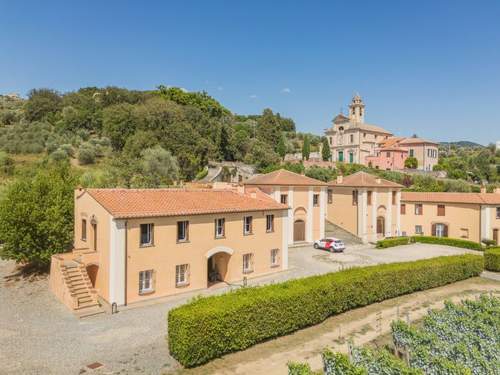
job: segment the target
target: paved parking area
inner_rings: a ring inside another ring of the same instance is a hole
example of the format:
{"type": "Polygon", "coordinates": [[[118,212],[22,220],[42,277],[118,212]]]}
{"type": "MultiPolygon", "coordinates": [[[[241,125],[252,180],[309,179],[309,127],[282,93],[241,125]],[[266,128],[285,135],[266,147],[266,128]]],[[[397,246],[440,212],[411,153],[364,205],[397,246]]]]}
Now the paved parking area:
{"type": "MultiPolygon", "coordinates": [[[[50,294],[46,276],[32,281],[21,280],[13,276],[14,263],[0,260],[0,362],[2,366],[0,373],[5,374],[163,374],[178,367],[176,362],[169,356],[166,341],[166,314],[169,309],[188,300],[194,295],[171,298],[152,305],[123,311],[115,315],[101,315],[78,320],[50,294]],[[85,366],[94,362],[105,364],[101,369],[91,370],[85,366]]],[[[309,246],[290,249],[289,261],[290,270],[273,276],[250,280],[250,285],[284,281],[288,279],[335,271],[347,267],[421,259],[444,255],[452,255],[472,252],[467,250],[431,245],[416,244],[377,251],[368,245],[358,245],[350,247],[343,254],[332,254],[322,250],[316,250],[309,246]]],[[[222,293],[229,288],[219,288],[202,294],[222,293]]]]}

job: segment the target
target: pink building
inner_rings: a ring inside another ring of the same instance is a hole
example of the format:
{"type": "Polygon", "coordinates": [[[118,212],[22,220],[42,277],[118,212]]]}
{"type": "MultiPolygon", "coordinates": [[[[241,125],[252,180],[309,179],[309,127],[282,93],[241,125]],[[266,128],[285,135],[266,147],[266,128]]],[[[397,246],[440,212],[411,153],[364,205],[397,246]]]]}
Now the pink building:
{"type": "Polygon", "coordinates": [[[367,156],[366,161],[368,165],[374,168],[384,170],[399,170],[404,169],[404,163],[408,156],[408,150],[404,148],[398,147],[385,147],[376,150],[376,154],[373,156],[367,156]]]}

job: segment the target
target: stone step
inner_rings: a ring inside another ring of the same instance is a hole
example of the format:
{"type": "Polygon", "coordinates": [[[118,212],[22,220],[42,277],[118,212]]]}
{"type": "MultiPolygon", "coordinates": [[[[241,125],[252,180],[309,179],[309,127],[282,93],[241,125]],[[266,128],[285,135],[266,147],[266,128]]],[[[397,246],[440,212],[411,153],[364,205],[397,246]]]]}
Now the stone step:
{"type": "Polygon", "coordinates": [[[105,312],[105,311],[101,306],[97,304],[97,305],[88,306],[75,310],[75,315],[79,318],[83,318],[97,315],[106,313],[105,312]]]}

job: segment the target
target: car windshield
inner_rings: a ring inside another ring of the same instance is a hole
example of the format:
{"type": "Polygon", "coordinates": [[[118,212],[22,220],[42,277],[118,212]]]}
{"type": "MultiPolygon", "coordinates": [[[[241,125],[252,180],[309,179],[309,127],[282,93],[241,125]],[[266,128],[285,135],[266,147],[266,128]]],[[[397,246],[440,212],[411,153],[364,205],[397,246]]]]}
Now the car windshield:
{"type": "Polygon", "coordinates": [[[342,241],[340,240],[335,240],[334,243],[337,244],[342,244],[342,241]]]}

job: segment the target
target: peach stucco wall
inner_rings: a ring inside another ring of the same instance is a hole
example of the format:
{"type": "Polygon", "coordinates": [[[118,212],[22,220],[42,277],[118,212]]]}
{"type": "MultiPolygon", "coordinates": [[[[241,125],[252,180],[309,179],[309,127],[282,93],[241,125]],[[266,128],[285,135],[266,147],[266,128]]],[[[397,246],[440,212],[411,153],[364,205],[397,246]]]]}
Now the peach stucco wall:
{"type": "MultiPolygon", "coordinates": [[[[228,260],[225,282],[236,282],[242,280],[244,276],[252,277],[282,270],[283,235],[282,230],[283,222],[282,217],[287,217],[287,211],[258,211],[260,212],[247,213],[208,215],[200,215],[185,217],[147,218],[127,220],[127,270],[126,293],[127,303],[132,303],[147,299],[206,288],[208,283],[206,253],[219,247],[226,247],[232,249],[234,254],[222,256],[228,260]],[[139,295],[139,271],[154,270],[155,274],[155,285],[153,293],[146,295],[139,295]],[[140,223],[154,223],[154,245],[147,247],[139,247],[140,223]],[[189,264],[189,286],[176,287],[175,279],[176,265],[189,264]],[[189,242],[176,243],[177,221],[189,220],[189,242]],[[251,274],[243,274],[243,255],[247,253],[253,253],[254,269],[251,274]],[[225,218],[225,238],[216,239],[214,223],[215,218],[225,218]],[[243,235],[243,216],[253,216],[253,235],[243,235]],[[274,232],[266,233],[266,214],[274,214],[274,232]],[[271,249],[279,249],[279,255],[280,263],[278,267],[271,267],[271,249]]],[[[218,269],[222,275],[226,270],[218,269]]]]}
{"type": "Polygon", "coordinates": [[[352,188],[344,187],[339,187],[333,188],[329,188],[332,192],[332,203],[327,203],[327,219],[334,224],[335,224],[353,234],[357,236],[358,234],[357,226],[358,214],[357,207],[352,204],[352,188]]]}
{"type": "Polygon", "coordinates": [[[427,236],[432,235],[432,224],[437,223],[448,224],[448,237],[453,238],[461,238],[479,242],[480,240],[480,228],[481,224],[480,219],[480,205],[474,204],[445,203],[445,216],[437,216],[437,207],[439,203],[431,203],[427,202],[423,203],[423,215],[415,215],[415,205],[422,202],[414,202],[402,201],[406,206],[406,214],[401,215],[401,230],[408,235],[415,235],[415,226],[419,225],[422,226],[423,234],[427,236]],[[467,233],[464,229],[468,231],[468,238],[463,234],[467,233]]]}
{"type": "Polygon", "coordinates": [[[497,229],[498,235],[498,243],[500,246],[500,216],[497,217],[497,207],[500,207],[500,205],[498,206],[490,206],[490,227],[488,231],[489,233],[485,234],[485,237],[492,239],[493,239],[493,231],[497,229]]]}
{"type": "Polygon", "coordinates": [[[74,246],[76,252],[80,253],[82,262],[87,265],[96,264],[100,267],[97,273],[95,288],[98,293],[104,300],[108,301],[109,297],[109,259],[110,237],[110,225],[111,215],[86,192],[76,190],[75,195],[74,246]],[[93,248],[94,234],[91,223],[93,218],[97,221],[97,249],[93,248]],[[86,241],[82,240],[82,227],[81,222],[84,217],[87,221],[87,237],[86,241]]]}

